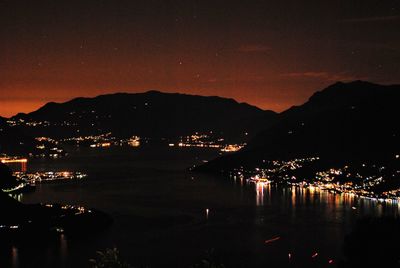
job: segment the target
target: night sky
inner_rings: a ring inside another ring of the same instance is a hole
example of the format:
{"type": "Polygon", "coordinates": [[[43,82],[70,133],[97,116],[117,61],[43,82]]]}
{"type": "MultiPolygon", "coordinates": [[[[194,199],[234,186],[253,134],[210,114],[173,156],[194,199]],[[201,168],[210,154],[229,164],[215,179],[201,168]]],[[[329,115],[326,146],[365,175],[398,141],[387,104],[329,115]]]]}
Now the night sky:
{"type": "Polygon", "coordinates": [[[116,92],[141,92],[153,89],[164,91],[230,97],[267,109],[281,111],[293,105],[303,103],[313,92],[339,80],[346,81],[358,79],[387,84],[400,83],[400,0],[322,1],[190,1],[122,1],[82,0],[78,1],[2,0],[0,7],[0,116],[6,116],[34,110],[49,101],[65,101],[74,97],[87,96],[116,92]]]}

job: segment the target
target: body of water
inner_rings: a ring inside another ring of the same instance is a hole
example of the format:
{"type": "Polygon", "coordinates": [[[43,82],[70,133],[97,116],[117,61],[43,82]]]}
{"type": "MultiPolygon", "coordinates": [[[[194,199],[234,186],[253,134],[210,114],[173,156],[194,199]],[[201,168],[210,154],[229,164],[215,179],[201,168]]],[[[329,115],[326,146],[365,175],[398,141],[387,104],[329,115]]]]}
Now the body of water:
{"type": "Polygon", "coordinates": [[[382,204],[369,200],[355,198],[347,195],[333,194],[303,188],[247,183],[243,180],[189,173],[185,168],[217,156],[219,152],[212,150],[145,146],[141,148],[78,149],[65,158],[54,160],[32,160],[28,166],[28,171],[57,171],[68,170],[86,172],[89,176],[85,180],[38,184],[35,192],[24,194],[19,197],[23,203],[49,203],[76,204],[101,210],[111,215],[115,221],[112,227],[94,236],[80,237],[67,237],[62,234],[59,240],[50,242],[28,241],[23,245],[15,245],[3,250],[1,264],[13,267],[90,267],[89,259],[96,257],[96,251],[116,247],[120,250],[122,258],[133,265],[151,267],[189,267],[198,262],[210,252],[227,267],[301,267],[305,266],[332,267],[342,256],[341,249],[345,235],[349,232],[358,218],[365,216],[397,215],[400,211],[398,204],[382,204]]]}

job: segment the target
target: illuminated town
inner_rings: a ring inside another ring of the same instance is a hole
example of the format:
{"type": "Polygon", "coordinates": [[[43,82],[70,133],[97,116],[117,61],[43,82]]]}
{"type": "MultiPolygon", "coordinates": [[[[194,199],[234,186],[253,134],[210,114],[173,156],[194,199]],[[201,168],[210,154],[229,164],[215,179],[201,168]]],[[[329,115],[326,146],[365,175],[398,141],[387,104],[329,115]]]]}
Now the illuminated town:
{"type": "Polygon", "coordinates": [[[2,189],[3,192],[11,194],[22,192],[30,192],[35,190],[35,186],[37,183],[52,182],[56,181],[73,180],[78,180],[86,178],[88,175],[81,172],[61,171],[57,172],[49,171],[44,172],[37,172],[33,173],[21,172],[13,172],[13,175],[17,178],[18,184],[11,188],[6,188],[2,189]]]}
{"type": "Polygon", "coordinates": [[[112,135],[111,131],[107,133],[97,135],[79,136],[60,139],[60,142],[64,143],[71,144],[78,146],[83,146],[88,145],[91,147],[108,147],[115,143],[116,142],[116,138],[112,136],[112,135]]]}
{"type": "Polygon", "coordinates": [[[188,147],[209,148],[213,148],[218,149],[222,152],[234,152],[238,151],[243,148],[246,144],[245,143],[237,144],[226,144],[225,138],[219,137],[214,137],[213,132],[206,134],[201,134],[197,133],[191,135],[185,136],[180,136],[178,144],[170,143],[169,146],[172,147],[176,146],[181,147],[188,147]]]}
{"type": "MultiPolygon", "coordinates": [[[[342,165],[335,165],[335,167],[323,169],[321,164],[322,160],[318,157],[310,157],[308,158],[297,158],[289,160],[283,160],[263,161],[263,167],[256,168],[252,170],[244,170],[246,169],[235,170],[230,176],[234,178],[238,177],[261,185],[274,183],[307,188],[314,191],[324,190],[336,194],[348,194],[359,197],[371,199],[383,202],[400,202],[400,186],[397,179],[400,177],[400,168],[391,168],[377,164],[357,163],[342,165]]],[[[399,162],[399,155],[395,155],[393,159],[399,162]]]]}
{"type": "Polygon", "coordinates": [[[86,178],[87,174],[81,172],[71,171],[55,171],[33,172],[34,173],[27,172],[28,159],[20,157],[14,156],[8,156],[3,153],[0,157],[0,162],[10,167],[14,170],[12,174],[16,177],[18,183],[14,187],[1,189],[2,191],[10,194],[15,193],[27,191],[34,191],[36,183],[40,183],[57,181],[70,180],[78,180],[86,178]]]}
{"type": "Polygon", "coordinates": [[[82,172],[60,171],[56,172],[50,171],[46,171],[48,172],[37,172],[33,173],[19,172],[15,172],[12,174],[18,178],[18,179],[26,182],[27,183],[34,184],[36,183],[47,182],[65,180],[77,180],[82,179],[87,177],[87,174],[82,173],[82,172]]]}

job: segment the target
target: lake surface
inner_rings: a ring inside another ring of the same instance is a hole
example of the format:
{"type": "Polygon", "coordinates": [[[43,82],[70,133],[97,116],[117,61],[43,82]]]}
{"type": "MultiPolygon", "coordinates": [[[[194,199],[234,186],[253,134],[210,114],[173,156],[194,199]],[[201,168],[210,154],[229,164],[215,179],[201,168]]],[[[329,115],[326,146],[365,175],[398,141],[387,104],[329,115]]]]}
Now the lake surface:
{"type": "Polygon", "coordinates": [[[21,195],[20,200],[25,203],[50,203],[77,204],[101,210],[114,217],[114,225],[100,234],[83,238],[61,236],[59,240],[48,242],[29,241],[25,244],[2,249],[0,267],[90,267],[89,259],[96,257],[96,251],[116,247],[120,250],[122,258],[134,266],[161,267],[189,267],[203,259],[212,248],[215,256],[227,267],[331,267],[342,257],[341,248],[344,237],[351,229],[357,219],[367,215],[378,216],[399,214],[400,208],[397,204],[382,204],[374,201],[307,189],[274,185],[260,186],[237,179],[189,173],[185,168],[217,156],[218,152],[213,150],[145,146],[141,148],[78,149],[66,158],[55,160],[34,160],[29,163],[28,170],[81,171],[89,174],[86,180],[39,184],[35,192],[21,195]],[[311,258],[317,251],[319,256],[311,258]],[[334,264],[327,264],[333,258],[334,264]]]}

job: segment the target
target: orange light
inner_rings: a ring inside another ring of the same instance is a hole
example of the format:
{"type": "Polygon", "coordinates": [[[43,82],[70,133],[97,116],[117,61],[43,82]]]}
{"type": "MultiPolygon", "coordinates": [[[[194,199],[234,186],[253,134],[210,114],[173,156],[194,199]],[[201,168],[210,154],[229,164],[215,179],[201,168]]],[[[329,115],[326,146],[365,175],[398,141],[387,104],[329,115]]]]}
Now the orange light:
{"type": "Polygon", "coordinates": [[[28,159],[24,159],[26,158],[22,159],[1,159],[1,163],[27,163],[28,161],[28,159]]]}
{"type": "Polygon", "coordinates": [[[274,238],[273,238],[265,241],[264,243],[266,244],[274,242],[280,239],[282,237],[279,236],[274,238]]]}

